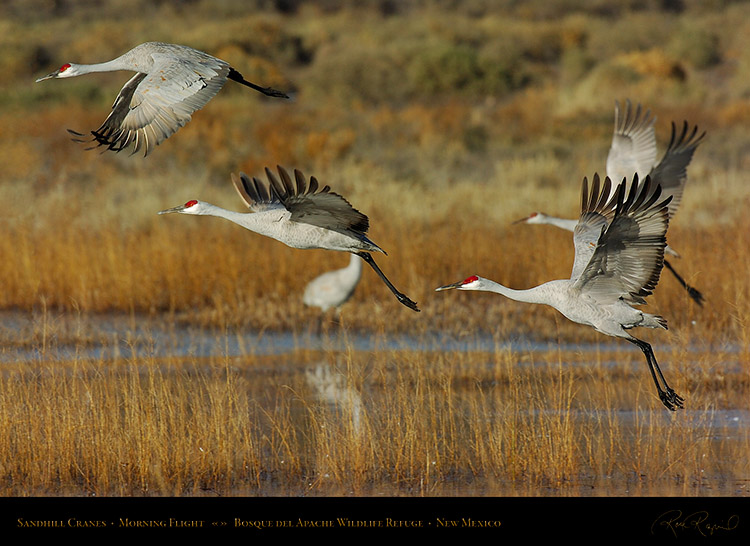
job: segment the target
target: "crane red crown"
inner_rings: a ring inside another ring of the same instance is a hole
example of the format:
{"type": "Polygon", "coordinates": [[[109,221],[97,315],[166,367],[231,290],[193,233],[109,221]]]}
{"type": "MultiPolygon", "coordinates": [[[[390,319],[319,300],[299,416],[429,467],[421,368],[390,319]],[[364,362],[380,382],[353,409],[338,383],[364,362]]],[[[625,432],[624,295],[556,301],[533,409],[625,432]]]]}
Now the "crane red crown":
{"type": "Polygon", "coordinates": [[[69,68],[70,68],[71,65],[68,62],[60,67],[59,72],[63,72],[69,68]]]}
{"type": "Polygon", "coordinates": [[[464,280],[462,284],[468,284],[476,281],[480,279],[475,275],[473,275],[464,280]]]}
{"type": "Polygon", "coordinates": [[[196,200],[191,200],[186,203],[185,203],[184,207],[187,208],[191,207],[197,204],[199,202],[196,200]]]}

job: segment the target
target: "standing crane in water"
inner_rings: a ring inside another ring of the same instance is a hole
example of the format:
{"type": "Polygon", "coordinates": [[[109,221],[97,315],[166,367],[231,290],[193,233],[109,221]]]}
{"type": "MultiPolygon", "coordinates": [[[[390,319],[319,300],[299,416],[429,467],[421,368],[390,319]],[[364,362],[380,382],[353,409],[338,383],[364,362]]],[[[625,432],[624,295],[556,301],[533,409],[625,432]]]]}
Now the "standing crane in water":
{"type": "Polygon", "coordinates": [[[174,213],[217,216],[231,221],[249,230],[275,239],[293,248],[304,249],[317,248],[354,253],[371,267],[402,304],[415,311],[420,311],[416,303],[395,288],[378,266],[372,257],[371,252],[386,253],[365,234],[369,228],[369,219],[341,196],[330,191],[330,186],[320,187],[315,177],[310,177],[309,184],[301,171],[294,169],[294,182],[284,168],[278,166],[279,180],[269,168],[265,169],[268,183],[241,173],[239,177],[232,175],[232,180],[239,195],[250,209],[251,213],[241,213],[227,210],[212,204],[196,200],[190,200],[183,205],[160,211],[159,214],[174,213]]]}
{"type": "Polygon", "coordinates": [[[646,313],[633,306],[645,304],[645,299],[657,285],[662,267],[669,217],[668,208],[673,196],[663,199],[660,187],[654,185],[648,176],[641,183],[635,176],[626,194],[627,183],[620,183],[613,194],[609,177],[600,185],[599,176],[594,176],[590,193],[587,178],[583,181],[581,214],[574,231],[575,258],[570,279],[551,281],[527,290],[515,290],[475,275],[455,283],[439,287],[437,291],[452,289],[495,292],[516,301],[549,305],[574,322],[590,326],[604,334],[624,339],[638,346],[644,354],[661,402],[670,410],[683,407],[684,400],[666,382],[650,345],[627,332],[634,327],[667,328],[667,323],[662,317],[646,313]]]}
{"type": "Polygon", "coordinates": [[[356,254],[351,254],[349,263],[346,267],[326,272],[315,278],[307,284],[303,296],[303,303],[308,306],[320,308],[323,313],[332,308],[337,309],[347,301],[353,294],[360,280],[363,267],[363,260],[356,254]]]}
{"type": "MultiPolygon", "coordinates": [[[[656,162],[656,142],[654,128],[655,119],[648,110],[643,114],[639,103],[634,113],[629,99],[626,103],[624,116],[621,112],[619,103],[615,102],[615,122],[614,133],[606,164],[607,175],[613,182],[626,181],[626,187],[636,174],[641,181],[649,174],[653,183],[661,186],[663,195],[673,197],[668,209],[671,220],[679,207],[687,178],[687,168],[696,149],[706,134],[697,135],[697,125],[691,131],[686,121],[679,136],[673,121],[670,143],[661,161],[656,162]]],[[[541,212],[535,212],[513,223],[548,224],[570,231],[574,230],[579,220],[554,217],[541,212]]],[[[697,304],[702,305],[704,298],[701,292],[688,284],[665,258],[664,265],[683,287],[697,304]]],[[[667,244],[665,253],[680,258],[679,254],[667,244]]]]}
{"type": "Polygon", "coordinates": [[[200,109],[213,98],[229,79],[271,97],[289,98],[286,94],[269,87],[261,87],[244,79],[243,75],[225,61],[188,46],[155,42],[148,42],[139,45],[122,55],[110,61],[94,64],[65,63],[57,70],[35,81],[39,82],[53,78],[67,78],[95,72],[104,72],[124,70],[137,72],[120,91],[113,104],[111,112],[99,128],[90,132],[93,138],[86,140],[84,134],[69,130],[78,142],[97,142],[96,146],[106,146],[106,150],[118,152],[133,144],[133,154],[143,148],[146,155],[191,120],[192,113],[200,109]]]}

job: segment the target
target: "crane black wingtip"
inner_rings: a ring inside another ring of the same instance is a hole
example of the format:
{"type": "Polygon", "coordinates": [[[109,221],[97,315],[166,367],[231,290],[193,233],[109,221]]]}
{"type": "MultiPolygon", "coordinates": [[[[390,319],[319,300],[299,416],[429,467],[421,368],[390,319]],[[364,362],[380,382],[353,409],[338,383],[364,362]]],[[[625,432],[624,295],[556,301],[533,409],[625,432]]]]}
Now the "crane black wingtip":
{"type": "Polygon", "coordinates": [[[85,134],[68,128],[67,131],[72,136],[71,141],[78,143],[84,143],[89,142],[92,140],[87,138],[85,134]]]}

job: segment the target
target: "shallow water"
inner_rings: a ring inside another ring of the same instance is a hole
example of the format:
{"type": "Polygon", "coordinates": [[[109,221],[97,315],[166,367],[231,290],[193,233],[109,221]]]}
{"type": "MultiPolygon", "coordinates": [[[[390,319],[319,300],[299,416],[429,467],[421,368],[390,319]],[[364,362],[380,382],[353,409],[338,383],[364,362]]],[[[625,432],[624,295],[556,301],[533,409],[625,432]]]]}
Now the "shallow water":
{"type": "MultiPolygon", "coordinates": [[[[168,317],[138,317],[112,314],[91,316],[43,315],[8,311],[0,314],[0,369],[6,363],[30,363],[36,368],[76,359],[99,361],[139,358],[177,358],[238,357],[253,355],[267,357],[245,370],[239,358],[237,365],[240,372],[272,379],[272,384],[305,384],[323,402],[331,405],[332,411],[340,411],[340,407],[352,407],[352,424],[356,429],[369,404],[380,398],[379,387],[349,386],[333,360],[342,353],[352,353],[368,358],[377,351],[474,352],[487,353],[487,367],[495,365],[492,355],[497,349],[520,355],[560,353],[584,356],[559,365],[589,366],[587,355],[603,366],[616,365],[619,359],[612,353],[636,349],[621,341],[604,339],[597,343],[568,343],[542,342],[521,338],[496,339],[491,336],[464,336],[433,333],[418,336],[387,335],[346,332],[334,325],[323,335],[311,332],[259,332],[249,329],[234,328],[225,330],[181,324],[168,317]],[[319,362],[313,361],[299,351],[317,351],[323,359],[319,362]]],[[[716,410],[687,409],[676,414],[665,410],[657,402],[640,409],[551,409],[519,410],[519,417],[545,418],[564,413],[580,426],[591,425],[592,431],[615,421],[623,442],[629,442],[654,426],[660,430],[669,430],[672,424],[685,428],[716,446],[715,475],[697,485],[705,495],[721,484],[725,495],[746,495],[746,481],[723,477],[723,470],[737,467],[732,455],[747,445],[750,426],[750,411],[745,406],[716,410]]],[[[740,367],[739,346],[721,346],[723,362],[715,364],[726,371],[740,367]]],[[[477,395],[473,382],[457,382],[454,387],[460,400],[477,395]]],[[[706,348],[695,345],[686,352],[697,362],[705,358],[706,348]]],[[[473,484],[455,494],[479,495],[484,484],[468,480],[473,484]]],[[[593,489],[581,486],[580,495],[602,494],[601,485],[593,489]]],[[[514,358],[517,366],[526,366],[539,358],[514,358]]],[[[629,494],[622,487],[613,485],[613,494],[629,494]]],[[[299,422],[303,427],[307,411],[300,409],[299,422]]],[[[600,484],[605,477],[593,476],[590,481],[600,484]]],[[[490,419],[502,421],[504,416],[491,414],[490,419]]],[[[654,350],[669,351],[672,347],[665,345],[654,350]]],[[[139,371],[151,364],[137,365],[139,371]]],[[[693,363],[682,361],[683,368],[693,363]]],[[[266,494],[273,494],[272,484],[266,494]]],[[[536,489],[531,494],[545,494],[536,489]]]]}
{"type": "MultiPolygon", "coordinates": [[[[604,353],[620,351],[629,346],[625,342],[608,338],[596,343],[563,343],[536,340],[517,336],[497,339],[488,334],[457,335],[443,332],[426,333],[419,335],[376,335],[359,332],[344,332],[335,325],[322,334],[310,332],[269,331],[261,332],[249,329],[222,330],[177,323],[173,320],[112,314],[84,317],[66,316],[53,318],[11,311],[0,312],[0,362],[63,361],[75,358],[104,359],[144,357],[196,357],[258,355],[279,355],[304,349],[335,351],[350,349],[357,351],[392,351],[396,350],[454,352],[474,351],[491,353],[500,350],[521,353],[557,351],[567,353],[604,353]],[[39,330],[50,330],[45,340],[39,330]]],[[[742,349],[737,345],[724,344],[713,349],[725,354],[736,354],[742,349]]],[[[708,348],[696,346],[688,347],[688,353],[702,354],[708,348]]],[[[668,350],[668,346],[653,345],[656,352],[668,350]]],[[[602,359],[603,365],[614,364],[614,360],[602,359]]]]}
{"type": "MultiPolygon", "coordinates": [[[[296,368],[294,353],[301,350],[340,352],[351,350],[358,352],[396,351],[457,352],[470,351],[492,353],[499,350],[522,354],[558,352],[581,354],[597,352],[597,362],[604,366],[616,366],[618,359],[602,357],[602,353],[621,351],[628,348],[622,341],[606,339],[598,343],[559,343],[516,338],[498,340],[489,335],[459,336],[441,333],[424,334],[417,337],[409,335],[376,335],[354,332],[345,332],[334,326],[324,334],[269,331],[263,332],[247,329],[221,330],[177,323],[173,320],[113,314],[79,317],[64,316],[52,318],[12,311],[0,312],[0,331],[7,340],[18,334],[46,328],[51,332],[48,339],[40,343],[37,334],[35,343],[3,343],[0,349],[0,363],[64,362],[74,359],[99,360],[143,358],[175,358],[238,357],[249,354],[274,357],[272,367],[281,370],[296,368]]],[[[735,409],[722,411],[682,412],[693,416],[688,421],[721,435],[725,431],[750,429],[750,410],[735,409]]],[[[624,423],[634,423],[638,416],[633,411],[620,411],[617,418],[624,423]]],[[[719,348],[722,353],[731,355],[740,351],[739,347],[724,344],[719,348]]],[[[579,361],[562,362],[564,366],[587,366],[586,358],[579,361]]],[[[724,362],[721,367],[726,371],[739,367],[739,362],[724,362]]],[[[705,348],[693,347],[687,351],[699,355],[705,352],[705,348]]],[[[598,419],[594,411],[578,418],[598,419]]],[[[669,346],[655,347],[655,351],[668,350],[669,346]]],[[[682,361],[680,366],[690,366],[691,362],[682,361]]],[[[658,412],[667,418],[669,412],[658,412]]],[[[517,365],[524,365],[520,358],[517,365]]]]}

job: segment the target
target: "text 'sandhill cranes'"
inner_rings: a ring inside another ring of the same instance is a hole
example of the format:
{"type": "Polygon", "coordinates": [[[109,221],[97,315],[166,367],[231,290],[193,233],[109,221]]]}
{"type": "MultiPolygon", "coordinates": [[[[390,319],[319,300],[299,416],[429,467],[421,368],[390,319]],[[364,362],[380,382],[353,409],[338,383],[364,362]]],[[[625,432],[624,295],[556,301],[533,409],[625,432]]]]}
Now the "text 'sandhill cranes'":
{"type": "MultiPolygon", "coordinates": [[[[82,64],[66,63],[57,70],[35,81],[39,82],[51,78],[66,78],[94,72],[104,72],[124,70],[137,72],[123,87],[114,102],[111,113],[97,130],[91,131],[92,141],[113,151],[120,151],[133,144],[133,154],[142,148],[147,156],[154,148],[190,121],[192,113],[200,109],[213,98],[229,79],[272,97],[288,98],[286,94],[268,87],[262,87],[248,81],[234,68],[225,61],[187,46],[154,42],[147,42],[110,61],[96,64],[82,64]]],[[[69,130],[79,142],[83,142],[83,134],[69,130]]]]}
{"type": "Polygon", "coordinates": [[[438,291],[450,289],[473,290],[495,292],[517,301],[549,305],[574,322],[591,326],[603,334],[625,339],[637,345],[643,352],[662,403],[670,410],[683,407],[683,399],[666,383],[650,345],[646,342],[632,336],[627,330],[635,327],[666,328],[666,321],[661,317],[644,312],[632,306],[644,304],[646,298],[657,285],[662,267],[669,217],[668,206],[672,198],[662,199],[661,188],[652,184],[648,176],[641,183],[635,176],[626,196],[626,183],[620,183],[615,193],[611,195],[611,182],[607,177],[600,189],[599,177],[595,176],[590,194],[587,179],[583,182],[581,214],[574,231],[575,258],[570,279],[551,281],[527,290],[514,290],[492,281],[474,275],[462,281],[437,288],[438,291]]]}
{"type": "Polygon", "coordinates": [[[227,210],[206,202],[191,200],[183,205],[161,211],[158,214],[175,213],[216,216],[227,219],[249,230],[275,239],[293,248],[304,249],[316,248],[355,253],[373,269],[401,303],[415,311],[419,311],[417,304],[395,288],[374,261],[371,252],[386,253],[365,235],[369,227],[369,218],[357,210],[341,196],[330,191],[329,186],[320,187],[315,177],[310,177],[309,184],[301,172],[295,169],[295,180],[281,167],[277,167],[281,181],[267,168],[268,183],[241,173],[239,178],[232,176],[235,188],[252,212],[242,213],[227,210]]]}

